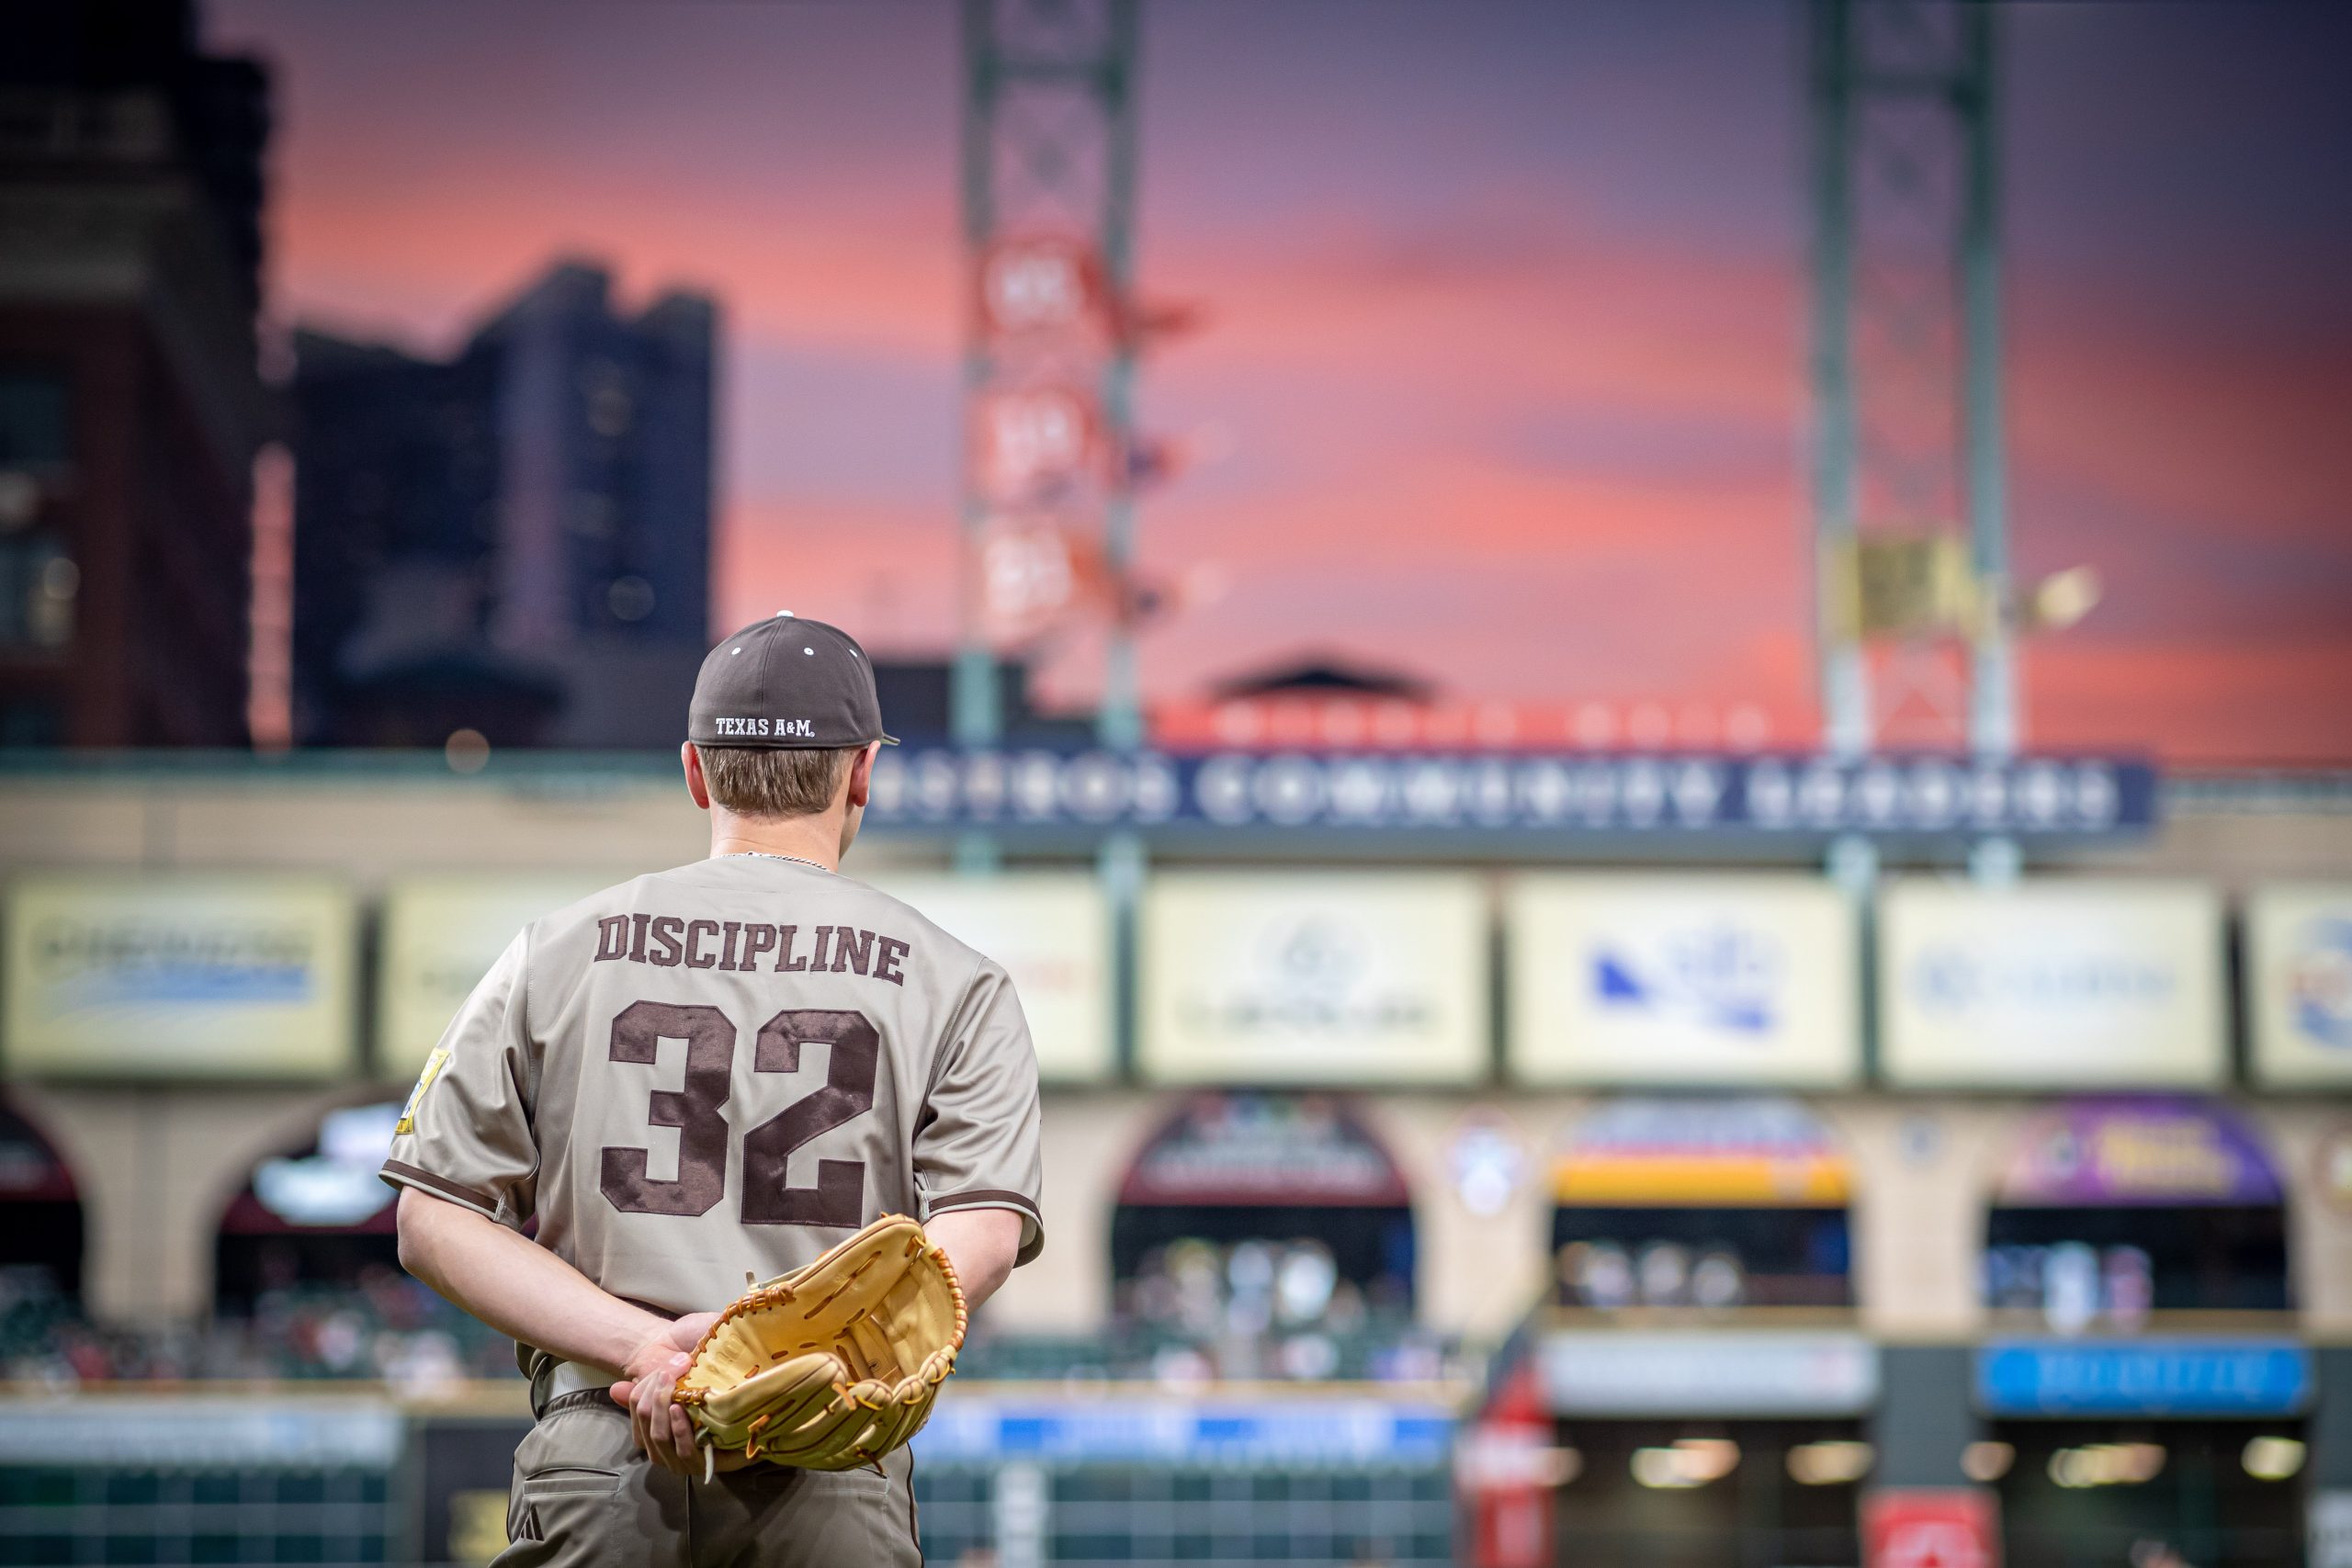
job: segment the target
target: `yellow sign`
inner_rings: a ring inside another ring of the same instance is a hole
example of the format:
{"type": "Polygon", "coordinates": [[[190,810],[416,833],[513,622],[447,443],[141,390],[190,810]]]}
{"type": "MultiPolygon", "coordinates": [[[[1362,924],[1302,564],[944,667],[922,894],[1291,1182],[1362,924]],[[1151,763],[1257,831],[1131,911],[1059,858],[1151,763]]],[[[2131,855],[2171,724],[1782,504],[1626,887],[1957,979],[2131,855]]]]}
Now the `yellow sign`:
{"type": "Polygon", "coordinates": [[[475,986],[525,926],[608,885],[607,877],[450,874],[407,878],[394,885],[387,897],[382,931],[377,1010],[377,1066],[388,1080],[415,1077],[475,986]]]}
{"type": "Polygon", "coordinates": [[[1824,609],[1833,634],[1842,637],[1931,637],[1966,635],[1984,614],[1984,595],[1969,558],[1967,539],[1953,533],[1889,534],[1865,536],[1839,547],[1826,560],[1824,609]]]}
{"type": "Polygon", "coordinates": [[[1686,1153],[1632,1156],[1614,1158],[1562,1157],[1555,1167],[1555,1193],[1559,1202],[1593,1206],[1843,1206],[1849,1197],[1849,1167],[1842,1155],[1814,1152],[1797,1156],[1686,1153]]]}
{"type": "Polygon", "coordinates": [[[473,1489],[455,1492],[449,1497],[449,1524],[447,1540],[451,1560],[470,1568],[483,1568],[510,1545],[507,1530],[508,1493],[503,1489],[473,1489]]]}
{"type": "Polygon", "coordinates": [[[311,875],[50,874],[21,877],[8,888],[5,954],[5,1054],[11,1073],[58,1077],[326,1078],[350,1072],[355,1061],[356,908],[347,888],[311,875]]]}

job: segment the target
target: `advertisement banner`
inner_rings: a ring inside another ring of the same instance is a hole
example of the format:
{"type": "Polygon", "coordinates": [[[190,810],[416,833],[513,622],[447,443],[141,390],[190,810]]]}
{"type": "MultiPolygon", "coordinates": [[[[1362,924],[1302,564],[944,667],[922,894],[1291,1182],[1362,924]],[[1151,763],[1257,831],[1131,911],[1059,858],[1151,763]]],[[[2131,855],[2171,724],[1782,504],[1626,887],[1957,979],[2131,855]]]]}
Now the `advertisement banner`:
{"type": "Polygon", "coordinates": [[[1677,837],[1713,831],[1807,840],[1829,834],[2003,834],[2064,842],[2146,833],[2156,818],[2156,773],[2147,763],[2126,759],[2018,758],[1973,763],[1947,759],[1605,754],[1585,750],[1314,750],[1286,745],[1282,750],[1086,752],[912,747],[886,750],[876,765],[867,824],[879,828],[1191,828],[1222,831],[1473,834],[1531,829],[1677,837]]]}
{"type": "Polygon", "coordinates": [[[2309,1402],[2314,1386],[2311,1352],[2298,1342],[2276,1339],[2145,1340],[2022,1340],[1988,1343],[1975,1353],[1975,1392],[1980,1412],[1994,1416],[2117,1416],[2252,1417],[2298,1415],[2309,1402]]]}
{"type": "Polygon", "coordinates": [[[1506,895],[1510,1008],[1507,1057],[1514,1077],[1538,1084],[1746,1083],[1831,1086],[1853,1082],[1860,1067],[1856,920],[1850,902],[1828,883],[1810,877],[1625,877],[1559,875],[1520,878],[1506,895]]]}
{"type": "Polygon", "coordinates": [[[1851,1416],[1874,1405],[1881,1388],[1877,1347],[1861,1335],[1840,1332],[1685,1332],[1556,1331],[1543,1337],[1536,1351],[1539,1374],[1550,1411],[1562,1416],[1715,1416],[1724,1418],[1851,1416]]]}
{"type": "Polygon", "coordinates": [[[1200,1095],[1155,1133],[1138,1154],[1117,1195],[1120,1204],[1201,1208],[1244,1206],[1405,1207],[1411,1202],[1408,1184],[1387,1151],[1343,1106],[1329,1097],[1249,1094],[1200,1095]]]}
{"type": "Polygon", "coordinates": [[[2252,1130],[2225,1107],[2153,1098],[2082,1100],[2036,1113],[2020,1135],[1996,1184],[1997,1203],[2012,1207],[2260,1206],[2282,1201],[2279,1179],[2252,1130]]]}
{"type": "Polygon", "coordinates": [[[198,1458],[207,1469],[389,1471],[401,1458],[404,1423],[400,1408],[388,1398],[324,1394],[286,1400],[225,1393],[119,1394],[110,1393],[13,1400],[0,1407],[0,1467],[55,1467],[90,1473],[145,1468],[181,1469],[198,1458]]]}
{"type": "Polygon", "coordinates": [[[1486,1075],[1489,1036],[1487,901],[1477,877],[1448,874],[1168,874],[1157,879],[1144,895],[1140,947],[1139,1059],[1145,1076],[1160,1082],[1467,1083],[1486,1075]]]}
{"type": "Polygon", "coordinates": [[[356,908],[348,889],[322,878],[294,875],[40,875],[19,878],[7,890],[5,944],[5,1061],[18,1075],[73,1077],[237,1078],[327,1078],[348,1073],[355,1065],[356,908]]]}
{"type": "Polygon", "coordinates": [[[525,926],[610,884],[610,876],[448,874],[413,876],[395,881],[386,894],[380,942],[377,1004],[376,1070],[386,1080],[412,1080],[472,989],[525,926]]]}
{"type": "Polygon", "coordinates": [[[2001,1561],[1997,1497],[1988,1489],[1969,1487],[1876,1488],[1866,1494],[1861,1506],[1864,1568],[1999,1568],[2001,1561]]]}
{"type": "Polygon", "coordinates": [[[1035,1043],[1041,1076],[1049,1084],[1104,1081],[1116,1068],[1112,1001],[1109,908],[1097,882],[1086,874],[1022,873],[973,877],[883,875],[875,886],[905,901],[955,937],[1002,965],[1014,984],[1035,1043]]]}
{"type": "Polygon", "coordinates": [[[1760,1096],[1738,1098],[1629,1098],[1608,1102],[1570,1126],[1561,1140],[1554,1168],[1555,1197],[1559,1203],[1600,1206],[1833,1207],[1846,1204],[1851,1189],[1850,1162],[1836,1134],[1812,1111],[1791,1099],[1760,1096]]]}
{"type": "Polygon", "coordinates": [[[2252,1077],[2262,1085],[2282,1088],[2352,1085],[2352,885],[2271,886],[2253,892],[2244,907],[2246,952],[2245,982],[2252,1077]]]}
{"type": "Polygon", "coordinates": [[[394,1229],[395,1190],[379,1178],[402,1107],[394,1101],[367,1106],[340,1108],[324,1113],[317,1134],[307,1148],[259,1160],[244,1190],[231,1199],[219,1226],[221,1235],[239,1235],[314,1233],[390,1235],[394,1229]]]}
{"type": "Polygon", "coordinates": [[[957,1390],[958,1398],[941,1401],[911,1444],[919,1464],[999,1465],[1011,1459],[1065,1463],[1208,1466],[1438,1466],[1450,1459],[1456,1425],[1451,1405],[1442,1403],[1326,1393],[1307,1390],[1268,1396],[1145,1392],[1105,1398],[1011,1392],[1008,1384],[1004,1393],[957,1390]]]}
{"type": "Polygon", "coordinates": [[[1883,1070],[1890,1082],[1908,1087],[2199,1087],[2219,1083],[2227,1068],[2222,910],[2212,889],[2183,883],[2041,882],[2004,888],[1916,880],[1896,882],[1883,897],[1879,908],[1881,1039],[1883,1070]]]}

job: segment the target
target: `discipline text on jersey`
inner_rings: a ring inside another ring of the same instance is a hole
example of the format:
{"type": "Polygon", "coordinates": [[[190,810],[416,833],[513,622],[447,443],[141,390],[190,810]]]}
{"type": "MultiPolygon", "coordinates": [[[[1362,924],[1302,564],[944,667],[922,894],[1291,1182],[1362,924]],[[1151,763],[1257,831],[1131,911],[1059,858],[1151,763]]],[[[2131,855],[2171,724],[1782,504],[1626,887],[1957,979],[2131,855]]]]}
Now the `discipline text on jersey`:
{"type": "Polygon", "coordinates": [[[662,966],[746,972],[760,968],[764,959],[773,973],[819,972],[854,973],[902,987],[906,984],[901,964],[911,950],[908,942],[852,926],[815,925],[803,939],[800,926],[638,913],[600,918],[596,962],[623,961],[662,966]]]}

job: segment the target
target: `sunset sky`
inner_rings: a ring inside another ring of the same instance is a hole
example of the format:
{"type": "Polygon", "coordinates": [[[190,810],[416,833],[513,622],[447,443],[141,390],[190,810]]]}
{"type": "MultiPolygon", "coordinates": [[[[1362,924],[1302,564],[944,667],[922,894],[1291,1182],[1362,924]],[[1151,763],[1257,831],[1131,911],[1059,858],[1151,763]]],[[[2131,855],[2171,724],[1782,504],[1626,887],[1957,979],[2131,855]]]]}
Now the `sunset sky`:
{"type": "MultiPolygon", "coordinates": [[[[1209,324],[1145,365],[1139,397],[1147,429],[1200,442],[1211,457],[1143,507],[1147,570],[1202,590],[1145,639],[1147,686],[1169,696],[1289,655],[1325,650],[1427,674],[1460,698],[1761,705],[1784,741],[1812,738],[1801,12],[1756,0],[1464,5],[1442,0],[1145,0],[1139,268],[1147,294],[1200,302],[1209,324]]],[[[275,62],[281,125],[273,153],[273,310],[279,319],[443,349],[559,254],[605,259],[631,299],[674,282],[709,289],[727,310],[718,612],[729,626],[782,605],[846,624],[878,651],[938,651],[951,644],[958,419],[957,32],[944,2],[665,6],[209,0],[208,41],[275,62]]],[[[2039,745],[2156,750],[2179,761],[2352,761],[2352,8],[2312,5],[2031,5],[2007,13],[2007,316],[2013,537],[2026,573],[2095,563],[2108,596],[2086,623],[2028,651],[2030,739],[2039,745]]],[[[1081,694],[1091,665],[1076,649],[1047,671],[1055,690],[1081,694]]]]}

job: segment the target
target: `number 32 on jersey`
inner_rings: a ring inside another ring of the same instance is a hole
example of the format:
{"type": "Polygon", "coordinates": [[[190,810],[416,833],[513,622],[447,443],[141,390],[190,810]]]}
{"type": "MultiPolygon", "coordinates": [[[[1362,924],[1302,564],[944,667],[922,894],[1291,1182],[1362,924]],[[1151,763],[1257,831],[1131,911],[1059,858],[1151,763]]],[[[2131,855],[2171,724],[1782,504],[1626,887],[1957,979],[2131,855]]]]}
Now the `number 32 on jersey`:
{"type": "MultiPolygon", "coordinates": [[[[851,1010],[797,1009],[780,1011],[756,1032],[753,1071],[788,1075],[798,1070],[803,1044],[830,1045],[826,1084],[742,1134],[741,1219],[746,1224],[796,1224],[855,1228],[862,1223],[865,1162],[820,1158],[814,1186],[787,1186],[786,1163],[791,1152],[872,1109],[880,1044],[879,1032],[864,1014],[851,1010]]],[[[608,1054],[612,1063],[651,1066],[662,1038],[686,1042],[684,1089],[649,1091],[648,1125],[679,1130],[677,1177],[664,1180],[649,1176],[649,1149],[605,1146],[601,1155],[600,1190],[621,1212],[695,1216],[707,1213],[724,1199],[730,1126],[722,1111],[730,1095],[739,1030],[722,1010],[713,1006],[635,1001],[613,1021],[608,1054]]]]}

